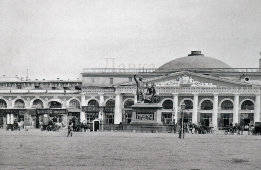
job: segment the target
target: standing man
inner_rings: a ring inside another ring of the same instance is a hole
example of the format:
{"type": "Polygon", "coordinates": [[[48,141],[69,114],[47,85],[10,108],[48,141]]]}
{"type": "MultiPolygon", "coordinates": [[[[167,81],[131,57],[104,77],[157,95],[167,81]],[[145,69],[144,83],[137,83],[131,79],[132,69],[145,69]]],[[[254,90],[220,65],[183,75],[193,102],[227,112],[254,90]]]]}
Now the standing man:
{"type": "Polygon", "coordinates": [[[69,122],[68,129],[68,133],[67,137],[71,136],[72,137],[73,123],[71,119],[69,122]]]}
{"type": "Polygon", "coordinates": [[[138,79],[137,80],[136,75],[134,75],[134,79],[136,83],[137,87],[137,93],[136,91],[137,97],[137,102],[140,103],[144,101],[144,86],[143,79],[141,77],[138,79]]]}

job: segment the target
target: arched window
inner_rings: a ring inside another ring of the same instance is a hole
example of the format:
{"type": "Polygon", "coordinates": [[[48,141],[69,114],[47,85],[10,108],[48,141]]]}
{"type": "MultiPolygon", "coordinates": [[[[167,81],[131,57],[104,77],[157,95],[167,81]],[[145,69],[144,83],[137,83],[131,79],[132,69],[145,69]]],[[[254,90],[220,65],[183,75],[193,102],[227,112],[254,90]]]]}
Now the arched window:
{"type": "Polygon", "coordinates": [[[104,110],[106,119],[105,123],[106,122],[108,124],[114,124],[114,115],[115,101],[112,99],[111,99],[106,102],[104,110]]]}
{"type": "Polygon", "coordinates": [[[35,99],[33,102],[33,106],[31,107],[36,108],[43,108],[43,102],[39,99],[35,99]]]}
{"type": "Polygon", "coordinates": [[[99,106],[99,105],[98,101],[92,99],[92,101],[91,99],[88,103],[88,106],[99,106]]]}
{"type": "Polygon", "coordinates": [[[99,104],[97,100],[92,99],[92,101],[91,99],[88,103],[89,110],[86,112],[86,117],[87,121],[91,122],[99,117],[99,104]]]}
{"type": "Polygon", "coordinates": [[[165,100],[162,105],[163,107],[163,109],[173,109],[173,101],[171,100],[165,100]]]}
{"type": "Polygon", "coordinates": [[[201,104],[201,110],[212,110],[213,108],[213,104],[211,100],[204,100],[201,104]]]}
{"type": "Polygon", "coordinates": [[[130,124],[132,116],[132,111],[131,106],[134,105],[134,101],[131,99],[129,99],[125,101],[124,104],[124,108],[122,116],[123,116],[122,118],[123,122],[122,123],[126,124],[130,124]]]}
{"type": "Polygon", "coordinates": [[[115,105],[115,100],[111,99],[107,101],[105,105],[105,107],[114,107],[115,105]]]}
{"type": "Polygon", "coordinates": [[[233,102],[229,100],[226,100],[222,102],[221,105],[221,109],[224,110],[233,110],[233,102]]]}
{"type": "Polygon", "coordinates": [[[185,109],[193,109],[193,102],[190,100],[185,100],[181,103],[184,104],[185,104],[185,109]]]}
{"type": "Polygon", "coordinates": [[[4,101],[6,100],[0,99],[0,108],[7,108],[7,103],[4,101]]]}
{"type": "Polygon", "coordinates": [[[241,105],[241,110],[254,110],[254,103],[250,100],[245,100],[241,105]]]}
{"type": "Polygon", "coordinates": [[[17,108],[25,108],[25,104],[23,100],[21,99],[19,99],[15,101],[15,103],[14,107],[17,108]]]}
{"type": "Polygon", "coordinates": [[[72,99],[69,103],[69,107],[71,108],[75,108],[80,109],[80,102],[78,100],[74,99],[72,99]]]}
{"type": "Polygon", "coordinates": [[[124,104],[124,108],[130,108],[130,106],[134,105],[134,101],[131,99],[129,99],[125,101],[124,104]]]}
{"type": "Polygon", "coordinates": [[[62,104],[59,102],[55,101],[51,101],[50,103],[49,101],[49,108],[62,108],[62,104]]]}

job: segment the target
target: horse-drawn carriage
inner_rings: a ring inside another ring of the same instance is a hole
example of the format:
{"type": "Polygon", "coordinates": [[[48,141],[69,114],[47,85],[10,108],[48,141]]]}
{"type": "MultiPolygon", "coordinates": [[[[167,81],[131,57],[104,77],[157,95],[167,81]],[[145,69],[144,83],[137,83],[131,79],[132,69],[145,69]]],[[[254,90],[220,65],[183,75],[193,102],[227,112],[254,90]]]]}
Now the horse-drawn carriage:
{"type": "Polygon", "coordinates": [[[44,131],[44,130],[49,131],[59,131],[60,128],[62,128],[62,123],[58,122],[54,122],[51,120],[49,120],[47,124],[45,123],[46,124],[42,124],[41,130],[44,131]]]}
{"type": "Polygon", "coordinates": [[[7,124],[6,130],[9,131],[7,130],[15,131],[19,130],[20,131],[23,127],[23,122],[19,122],[15,121],[14,122],[13,124],[7,124]]]}
{"type": "Polygon", "coordinates": [[[253,132],[254,135],[260,135],[261,133],[261,122],[255,122],[253,132]]]}
{"type": "Polygon", "coordinates": [[[227,126],[229,127],[225,127],[223,128],[225,136],[226,135],[231,134],[232,135],[238,131],[238,129],[234,126],[227,126]]]}

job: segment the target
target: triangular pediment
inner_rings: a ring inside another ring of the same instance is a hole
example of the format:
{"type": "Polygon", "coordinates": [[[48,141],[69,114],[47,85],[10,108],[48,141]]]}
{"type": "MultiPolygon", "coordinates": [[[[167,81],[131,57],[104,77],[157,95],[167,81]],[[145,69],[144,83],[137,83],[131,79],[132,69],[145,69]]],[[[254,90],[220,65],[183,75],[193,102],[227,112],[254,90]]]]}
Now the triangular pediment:
{"type": "MultiPolygon", "coordinates": [[[[169,74],[164,76],[160,76],[152,78],[146,79],[143,81],[146,83],[153,83],[158,87],[214,87],[212,88],[219,87],[253,87],[250,84],[230,79],[223,78],[210,76],[208,75],[203,75],[203,74],[186,71],[181,71],[183,72],[178,72],[169,74]]],[[[135,85],[135,82],[131,82],[133,83],[121,84],[122,85],[126,86],[131,85],[135,85]]]]}

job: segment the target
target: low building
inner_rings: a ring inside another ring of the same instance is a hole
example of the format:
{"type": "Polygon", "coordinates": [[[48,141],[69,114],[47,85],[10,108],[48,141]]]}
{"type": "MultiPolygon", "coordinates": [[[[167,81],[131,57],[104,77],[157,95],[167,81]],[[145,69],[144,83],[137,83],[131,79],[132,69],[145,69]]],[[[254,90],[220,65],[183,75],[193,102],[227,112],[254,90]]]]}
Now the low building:
{"type": "Polygon", "coordinates": [[[2,77],[0,83],[0,125],[5,127],[9,124],[13,124],[15,120],[19,122],[23,121],[25,126],[30,126],[35,128],[39,128],[44,121],[44,117],[47,116],[48,119],[55,117],[60,121],[66,126],[69,118],[75,116],[80,118],[81,106],[80,107],[81,97],[80,92],[82,91],[78,88],[81,86],[81,81],[78,80],[74,81],[69,81],[55,80],[51,81],[43,80],[22,80],[17,78],[13,79],[2,77]]]}

